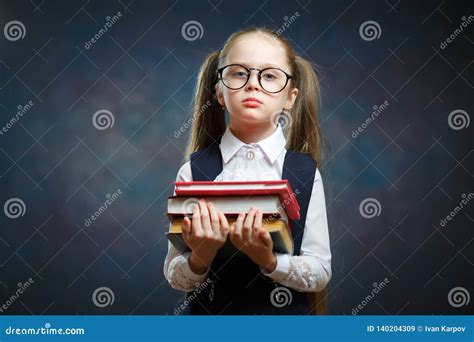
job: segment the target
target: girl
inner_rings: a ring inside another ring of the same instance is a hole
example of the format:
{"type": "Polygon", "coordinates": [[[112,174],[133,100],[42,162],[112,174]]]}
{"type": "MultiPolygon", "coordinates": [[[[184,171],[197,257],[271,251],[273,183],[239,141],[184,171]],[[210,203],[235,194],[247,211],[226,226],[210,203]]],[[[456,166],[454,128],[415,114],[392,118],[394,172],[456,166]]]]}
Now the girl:
{"type": "Polygon", "coordinates": [[[222,49],[209,55],[200,69],[195,97],[194,121],[185,157],[186,162],[178,172],[176,181],[289,180],[300,206],[300,219],[292,221],[292,233],[294,241],[294,255],[273,253],[271,236],[262,226],[262,212],[254,207],[241,214],[231,227],[224,214],[216,211],[212,204],[200,200],[194,209],[192,218],[185,218],[182,227],[184,239],[192,251],[182,254],[170,243],[164,266],[164,275],[173,288],[187,292],[186,306],[190,314],[309,314],[311,310],[306,293],[322,291],[331,279],[331,256],[323,184],[317,165],[321,160],[322,142],[316,115],[317,100],[319,92],[318,80],[310,63],[295,53],[286,39],[265,28],[250,28],[232,34],[222,49]],[[241,252],[230,258],[220,258],[218,252],[228,238],[241,252]],[[284,115],[286,139],[279,120],[284,115]],[[226,127],[225,110],[229,112],[229,126],[226,127]]]}

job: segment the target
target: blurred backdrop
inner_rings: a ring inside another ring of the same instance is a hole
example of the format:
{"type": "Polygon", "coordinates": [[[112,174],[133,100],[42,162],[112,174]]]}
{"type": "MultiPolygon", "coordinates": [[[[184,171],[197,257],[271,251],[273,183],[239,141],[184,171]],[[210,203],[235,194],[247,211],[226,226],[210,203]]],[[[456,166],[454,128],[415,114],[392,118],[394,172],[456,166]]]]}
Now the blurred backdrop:
{"type": "Polygon", "coordinates": [[[184,294],[172,289],[164,278],[162,268],[167,249],[165,205],[181,162],[189,133],[190,107],[197,71],[206,53],[219,49],[230,34],[247,26],[265,26],[277,30],[292,42],[295,51],[317,65],[322,87],[322,101],[319,119],[326,141],[326,162],[320,166],[325,188],[331,242],[333,277],[328,287],[330,314],[465,314],[472,311],[473,275],[473,188],[472,123],[473,72],[472,63],[473,28],[472,3],[467,1],[326,1],[304,0],[293,2],[267,1],[55,1],[0,1],[0,288],[0,314],[173,314],[184,294]]]}

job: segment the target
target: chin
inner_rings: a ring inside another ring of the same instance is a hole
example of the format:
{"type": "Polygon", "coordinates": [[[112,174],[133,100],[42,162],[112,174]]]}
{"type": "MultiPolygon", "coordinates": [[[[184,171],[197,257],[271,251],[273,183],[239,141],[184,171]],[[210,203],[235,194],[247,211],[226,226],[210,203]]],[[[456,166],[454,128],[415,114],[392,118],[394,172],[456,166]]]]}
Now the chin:
{"type": "Polygon", "coordinates": [[[265,118],[263,114],[253,110],[246,110],[238,114],[238,120],[248,122],[257,123],[261,122],[266,119],[265,118]]]}

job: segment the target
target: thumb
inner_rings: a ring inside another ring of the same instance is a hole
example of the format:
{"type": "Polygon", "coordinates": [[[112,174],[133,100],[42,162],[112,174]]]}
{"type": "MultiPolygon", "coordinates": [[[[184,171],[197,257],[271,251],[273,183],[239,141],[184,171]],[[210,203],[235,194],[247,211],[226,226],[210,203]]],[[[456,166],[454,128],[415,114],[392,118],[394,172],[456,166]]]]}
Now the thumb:
{"type": "Polygon", "coordinates": [[[229,225],[226,216],[221,212],[218,213],[218,214],[220,221],[220,232],[223,237],[227,237],[229,229],[229,225]]]}
{"type": "Polygon", "coordinates": [[[232,235],[233,235],[235,229],[236,223],[237,222],[235,222],[231,224],[229,230],[229,234],[232,235]]]}

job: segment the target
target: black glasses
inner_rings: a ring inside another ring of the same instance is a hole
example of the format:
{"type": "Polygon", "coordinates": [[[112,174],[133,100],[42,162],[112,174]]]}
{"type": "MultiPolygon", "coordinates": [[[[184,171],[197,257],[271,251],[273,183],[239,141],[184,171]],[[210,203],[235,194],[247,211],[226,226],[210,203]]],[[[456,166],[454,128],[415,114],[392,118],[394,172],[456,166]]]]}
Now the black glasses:
{"type": "Polygon", "coordinates": [[[240,89],[246,85],[250,78],[252,70],[258,70],[258,81],[262,89],[269,93],[277,93],[282,91],[286,87],[288,80],[293,78],[284,71],[278,68],[273,67],[262,69],[252,68],[248,68],[242,65],[236,64],[231,64],[218,69],[217,72],[219,78],[227,88],[235,90],[240,89]]]}

